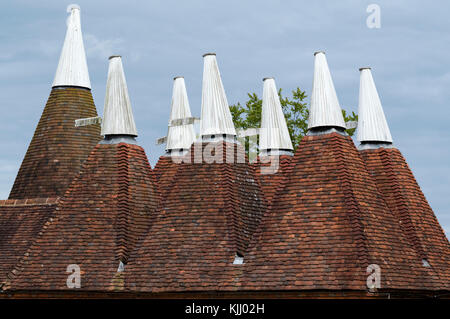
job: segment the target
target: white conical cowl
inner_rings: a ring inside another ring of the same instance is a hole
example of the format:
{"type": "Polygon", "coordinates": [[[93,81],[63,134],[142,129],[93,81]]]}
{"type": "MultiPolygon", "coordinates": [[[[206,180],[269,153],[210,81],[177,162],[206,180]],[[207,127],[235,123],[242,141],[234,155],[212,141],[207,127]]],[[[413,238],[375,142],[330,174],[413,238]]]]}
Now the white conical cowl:
{"type": "Polygon", "coordinates": [[[120,56],[111,56],[109,59],[109,66],[105,100],[101,134],[104,135],[126,135],[137,136],[137,132],[132,111],[125,77],[122,64],[122,60],[120,56]]]}
{"type": "Polygon", "coordinates": [[[314,75],[308,124],[308,129],[320,127],[340,127],[344,129],[346,128],[345,123],[333,83],[324,52],[315,52],[314,75]]]}
{"type": "Polygon", "coordinates": [[[262,113],[260,139],[260,150],[262,151],[270,149],[282,150],[293,150],[293,148],[286,122],[282,109],[274,78],[265,78],[263,92],[262,113]]]}
{"type": "Polygon", "coordinates": [[[358,128],[357,137],[359,142],[377,142],[392,143],[392,138],[379,97],[371,72],[371,68],[360,68],[360,88],[359,95],[358,118],[358,128]]]}
{"type": "Polygon", "coordinates": [[[215,54],[204,54],[204,64],[202,88],[201,122],[201,136],[212,135],[219,135],[223,134],[232,135],[236,135],[236,133],[232,119],[232,118],[219,71],[215,54]]]}
{"type": "Polygon", "coordinates": [[[191,117],[191,113],[186,89],[185,82],[183,77],[176,77],[174,79],[172,99],[171,109],[168,132],[167,136],[166,151],[180,149],[189,149],[195,139],[195,132],[193,124],[170,126],[173,120],[189,118],[191,117]]]}
{"type": "Polygon", "coordinates": [[[69,5],[67,11],[71,13],[67,21],[67,30],[65,39],[59,62],[53,84],[53,87],[60,86],[75,86],[87,88],[91,88],[87,64],[85,51],[83,43],[80,19],[80,9],[78,5],[69,5]]]}

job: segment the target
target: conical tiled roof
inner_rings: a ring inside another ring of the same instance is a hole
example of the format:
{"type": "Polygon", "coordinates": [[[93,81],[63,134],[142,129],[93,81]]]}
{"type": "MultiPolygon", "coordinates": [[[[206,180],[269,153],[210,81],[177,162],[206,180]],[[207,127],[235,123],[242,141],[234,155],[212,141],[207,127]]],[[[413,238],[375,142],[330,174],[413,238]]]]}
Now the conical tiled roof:
{"type": "Polygon", "coordinates": [[[196,138],[193,124],[177,125],[172,125],[173,121],[181,120],[185,120],[192,117],[189,104],[184,78],[179,76],[174,78],[173,91],[166,146],[166,154],[160,157],[154,169],[155,173],[163,200],[164,200],[166,192],[170,189],[173,179],[178,169],[178,165],[182,160],[185,154],[191,147],[196,138]]]}
{"type": "Polygon", "coordinates": [[[168,156],[164,155],[159,158],[154,168],[154,173],[156,178],[163,202],[167,193],[169,192],[172,187],[172,184],[177,173],[179,165],[185,157],[183,156],[168,156]]]}
{"type": "Polygon", "coordinates": [[[266,203],[269,207],[278,189],[286,177],[286,173],[293,157],[292,155],[269,155],[267,156],[259,156],[256,162],[252,164],[255,170],[256,175],[259,180],[260,186],[266,200],[266,203]]]}
{"type": "Polygon", "coordinates": [[[216,290],[223,284],[227,269],[233,264],[236,254],[243,255],[264,211],[264,206],[261,192],[253,171],[245,160],[243,148],[237,144],[220,141],[215,143],[194,143],[187,158],[191,162],[179,164],[172,184],[165,197],[164,211],[155,222],[147,237],[131,257],[126,274],[126,286],[133,290],[144,291],[171,291],[216,290]],[[212,158],[201,158],[202,154],[214,154],[212,158]]]}
{"type": "Polygon", "coordinates": [[[433,281],[438,287],[450,289],[450,245],[431,208],[400,151],[391,145],[392,139],[382,107],[369,68],[361,68],[361,79],[358,133],[358,139],[361,143],[360,147],[362,156],[369,172],[372,176],[389,209],[393,212],[401,227],[402,233],[413,247],[422,260],[423,266],[427,266],[428,272],[433,273],[433,281]]]}
{"type": "Polygon", "coordinates": [[[429,272],[434,272],[436,287],[450,289],[450,245],[446,236],[416,180],[400,151],[396,148],[387,148],[381,147],[376,149],[368,149],[360,151],[365,163],[389,209],[400,223],[401,232],[407,239],[410,245],[412,245],[424,264],[427,263],[431,266],[429,272]]]}
{"type": "Polygon", "coordinates": [[[70,183],[79,170],[94,146],[100,139],[100,128],[98,124],[81,127],[75,127],[75,119],[95,117],[97,114],[90,90],[82,88],[61,87],[52,89],[48,100],[21,165],[10,194],[9,199],[15,199],[53,197],[62,196],[70,183]]]}
{"type": "Polygon", "coordinates": [[[250,251],[246,258],[246,267],[241,284],[244,290],[300,290],[317,289],[338,290],[347,289],[364,291],[368,289],[366,283],[368,266],[374,264],[381,268],[381,288],[402,289],[435,289],[434,274],[422,266],[421,258],[402,234],[399,223],[394,213],[390,211],[367,170],[350,137],[346,137],[336,133],[305,137],[301,142],[287,173],[287,178],[272,205],[271,209],[264,217],[251,245],[250,251]]]}
{"type": "MultiPolygon", "coordinates": [[[[450,291],[450,244],[401,153],[389,143],[387,126],[370,72],[362,71],[360,121],[362,147],[359,152],[344,131],[345,124],[324,53],[316,53],[308,133],[302,140],[294,156],[283,155],[285,137],[269,139],[263,149],[271,152],[267,157],[261,153],[257,163],[249,164],[243,146],[238,142],[214,53],[205,55],[202,98],[201,140],[190,145],[192,136],[171,135],[168,150],[182,141],[181,149],[191,148],[186,152],[174,152],[161,157],[153,172],[143,149],[135,143],[137,134],[120,56],[113,56],[110,60],[102,133],[105,137],[99,142],[100,125],[75,127],[73,120],[97,116],[88,83],[87,68],[82,67],[84,55],[79,24],[79,9],[71,7],[68,30],[54,86],[16,180],[9,200],[0,201],[0,297],[165,297],[330,297],[446,297],[450,291]],[[80,286],[73,288],[71,279],[78,273],[80,286]],[[367,286],[378,276],[377,287],[367,286]]],[[[189,117],[184,82],[175,80],[172,120],[189,117]]],[[[268,81],[263,99],[277,112],[268,116],[276,128],[284,128],[274,82],[268,81]]]]}
{"type": "Polygon", "coordinates": [[[68,290],[66,282],[69,275],[66,271],[69,264],[77,264],[81,270],[81,288],[88,290],[107,290],[120,289],[121,285],[114,281],[120,261],[126,264],[130,253],[139,241],[147,234],[152,222],[157,217],[159,197],[151,169],[144,151],[140,146],[123,143],[118,144],[98,144],[84,164],[80,173],[68,189],[64,199],[59,206],[55,218],[46,225],[26,255],[13,272],[9,287],[15,289],[68,290]]]}
{"type": "Polygon", "coordinates": [[[96,117],[97,113],[90,89],[90,85],[81,33],[79,10],[79,6],[69,6],[68,10],[71,14],[68,20],[68,28],[60,60],[51,92],[33,137],[26,153],[10,194],[9,198],[13,199],[54,197],[63,195],[71,180],[80,169],[81,165],[100,138],[100,129],[99,124],[81,127],[75,127],[75,120],[83,118],[96,117]]]}

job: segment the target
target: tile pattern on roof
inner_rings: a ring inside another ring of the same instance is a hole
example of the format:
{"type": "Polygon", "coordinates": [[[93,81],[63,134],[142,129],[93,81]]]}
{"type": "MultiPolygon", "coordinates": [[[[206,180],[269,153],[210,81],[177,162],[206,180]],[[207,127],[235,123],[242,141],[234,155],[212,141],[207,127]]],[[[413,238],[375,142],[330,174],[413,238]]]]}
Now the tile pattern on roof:
{"type": "Polygon", "coordinates": [[[260,183],[260,186],[266,200],[267,205],[270,206],[278,188],[282,183],[285,178],[285,173],[292,160],[293,156],[287,155],[269,155],[271,156],[258,157],[258,160],[252,165],[255,169],[260,183]]]}
{"type": "Polygon", "coordinates": [[[431,267],[430,271],[434,273],[434,281],[442,288],[450,289],[450,244],[445,234],[419,186],[413,174],[400,151],[395,148],[381,148],[377,149],[360,151],[369,171],[376,183],[388,207],[395,215],[400,222],[402,232],[417,252],[421,258],[427,260],[431,267]]]}
{"type": "Polygon", "coordinates": [[[22,256],[2,288],[14,293],[18,291],[58,290],[67,292],[67,264],[79,264],[82,271],[82,287],[79,291],[146,293],[196,292],[253,293],[322,290],[344,291],[348,289],[366,292],[367,266],[374,263],[381,266],[381,289],[405,289],[409,291],[426,291],[449,290],[449,244],[401,154],[395,149],[357,151],[350,137],[332,133],[326,135],[308,136],[303,139],[294,157],[284,167],[268,197],[272,202],[267,208],[255,168],[245,162],[236,162],[236,152],[242,159],[243,149],[227,142],[194,144],[182,163],[174,163],[171,157],[161,157],[154,174],[141,147],[127,144],[97,145],[60,204],[53,220],[41,219],[38,223],[45,224],[41,230],[29,217],[33,205],[52,205],[52,199],[10,200],[0,201],[0,210],[23,206],[24,227],[32,229],[29,235],[21,235],[22,230],[12,231],[16,240],[30,241],[15,256],[22,256]],[[219,163],[198,162],[199,155],[214,154],[219,163]],[[236,254],[243,256],[243,265],[233,265],[236,254]],[[125,263],[124,271],[118,272],[119,260],[125,263]],[[161,197],[165,198],[161,211],[157,208],[161,197]],[[156,179],[161,187],[161,196],[155,186],[156,179]],[[422,266],[424,257],[432,267],[422,266]],[[34,237],[38,239],[27,250],[34,237]]]}
{"type": "Polygon", "coordinates": [[[272,204],[271,210],[264,217],[247,254],[244,275],[241,281],[242,289],[257,290],[347,289],[366,290],[367,266],[371,264],[379,265],[382,271],[381,284],[383,288],[412,289],[432,289],[437,288],[427,278],[432,275],[422,266],[420,257],[401,233],[400,226],[393,213],[389,210],[364,164],[350,137],[345,137],[336,133],[305,137],[300,144],[293,160],[286,173],[288,178],[282,191],[272,204]]]}
{"type": "Polygon", "coordinates": [[[57,198],[37,198],[30,200],[0,200],[0,284],[6,280],[8,274],[19,261],[37,236],[46,222],[53,217],[57,202],[57,198]]]}
{"type": "Polygon", "coordinates": [[[100,128],[99,124],[80,127],[75,127],[73,122],[77,119],[97,116],[96,110],[92,96],[91,91],[83,88],[53,88],[50,95],[20,168],[9,197],[11,199],[37,198],[62,196],[73,178],[79,171],[83,163],[95,145],[100,139],[100,128]]]}
{"type": "Polygon", "coordinates": [[[166,195],[170,190],[175,179],[176,174],[179,166],[179,161],[181,161],[183,157],[161,156],[158,161],[153,171],[157,182],[158,188],[160,192],[163,203],[166,195]]]}
{"type": "Polygon", "coordinates": [[[130,252],[148,231],[157,214],[159,202],[159,194],[156,188],[153,174],[143,149],[139,145],[119,144],[97,144],[68,190],[57,209],[56,218],[44,228],[21,262],[16,266],[9,286],[13,289],[67,290],[66,281],[68,277],[67,266],[71,264],[79,264],[81,271],[81,288],[85,290],[110,290],[121,289],[121,280],[116,275],[120,260],[126,265],[130,252]]]}
{"type": "Polygon", "coordinates": [[[144,241],[134,253],[126,271],[126,286],[132,290],[157,292],[166,291],[216,290],[227,281],[227,270],[232,264],[236,253],[244,255],[250,240],[265,210],[260,189],[253,170],[246,161],[236,164],[236,155],[242,158],[243,147],[225,142],[196,144],[191,147],[190,158],[192,163],[180,163],[171,187],[164,196],[164,208],[144,241]],[[195,162],[195,154],[204,154],[210,151],[216,155],[215,159],[221,159],[224,163],[195,162]]]}

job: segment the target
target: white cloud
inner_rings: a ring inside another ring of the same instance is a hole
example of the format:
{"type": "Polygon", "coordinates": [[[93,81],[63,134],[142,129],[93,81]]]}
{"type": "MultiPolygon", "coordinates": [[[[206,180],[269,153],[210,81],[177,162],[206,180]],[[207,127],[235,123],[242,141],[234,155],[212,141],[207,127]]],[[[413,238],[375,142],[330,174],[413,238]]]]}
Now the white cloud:
{"type": "Polygon", "coordinates": [[[89,58],[93,58],[103,60],[107,59],[110,56],[114,54],[120,54],[123,49],[123,43],[124,43],[123,39],[119,38],[102,40],[98,39],[95,35],[88,33],[84,34],[84,41],[87,54],[89,58]]]}

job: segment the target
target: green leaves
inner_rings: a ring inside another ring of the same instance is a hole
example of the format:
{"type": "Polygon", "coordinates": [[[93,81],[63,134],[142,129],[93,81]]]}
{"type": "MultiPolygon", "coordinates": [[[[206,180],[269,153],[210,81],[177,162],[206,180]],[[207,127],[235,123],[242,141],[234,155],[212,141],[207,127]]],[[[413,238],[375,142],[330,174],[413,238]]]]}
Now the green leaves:
{"type": "MultiPolygon", "coordinates": [[[[352,111],[352,113],[351,115],[347,115],[345,110],[343,109],[342,108],[342,113],[345,121],[346,123],[350,121],[358,121],[358,115],[356,114],[352,111]]],[[[347,129],[346,131],[349,136],[353,136],[356,130],[356,128],[352,128],[354,129],[347,129]]]]}
{"type": "MultiPolygon", "coordinates": [[[[306,92],[297,87],[292,93],[292,97],[283,97],[281,87],[278,92],[278,93],[285,118],[293,146],[295,150],[303,137],[307,134],[309,111],[308,106],[305,100],[307,97],[306,92]]],[[[248,100],[243,107],[240,103],[230,106],[230,110],[232,114],[233,121],[236,129],[259,128],[261,125],[262,100],[258,97],[256,93],[248,93],[248,100]]],[[[351,115],[347,115],[345,110],[342,110],[345,122],[352,121],[357,121],[358,117],[353,111],[351,115]]],[[[351,136],[355,133],[355,129],[350,129],[346,132],[351,136]]]]}
{"type": "Polygon", "coordinates": [[[292,98],[284,97],[282,95],[282,89],[279,89],[278,93],[280,97],[281,106],[286,119],[287,125],[292,143],[294,148],[295,149],[307,132],[307,120],[309,116],[309,112],[307,104],[305,100],[307,96],[306,93],[297,87],[297,89],[292,91],[292,98]]]}

